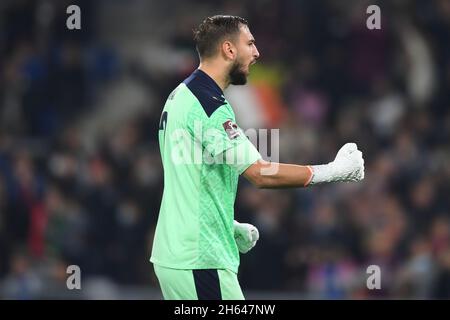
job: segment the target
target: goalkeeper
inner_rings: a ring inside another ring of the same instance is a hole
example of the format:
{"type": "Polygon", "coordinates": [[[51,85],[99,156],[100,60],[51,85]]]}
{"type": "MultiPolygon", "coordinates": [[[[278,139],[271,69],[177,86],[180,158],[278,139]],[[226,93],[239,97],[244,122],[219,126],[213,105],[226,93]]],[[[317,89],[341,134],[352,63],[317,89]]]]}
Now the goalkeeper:
{"type": "Polygon", "coordinates": [[[240,223],[234,220],[234,205],[239,175],[242,175],[258,188],[281,188],[306,187],[322,183],[358,181],[364,179],[364,163],[362,154],[354,143],[347,143],[340,149],[332,162],[321,165],[303,165],[271,163],[262,160],[261,155],[236,124],[233,109],[223,95],[223,91],[230,85],[245,85],[250,68],[260,56],[245,19],[234,16],[214,16],[205,19],[193,34],[200,59],[200,66],[169,95],[162,112],[159,128],[159,143],[164,172],[164,190],[150,258],[165,299],[244,299],[237,277],[240,258],[238,254],[248,252],[255,244],[259,237],[258,230],[252,225],[240,223]],[[198,162],[198,150],[201,156],[198,162]]]}

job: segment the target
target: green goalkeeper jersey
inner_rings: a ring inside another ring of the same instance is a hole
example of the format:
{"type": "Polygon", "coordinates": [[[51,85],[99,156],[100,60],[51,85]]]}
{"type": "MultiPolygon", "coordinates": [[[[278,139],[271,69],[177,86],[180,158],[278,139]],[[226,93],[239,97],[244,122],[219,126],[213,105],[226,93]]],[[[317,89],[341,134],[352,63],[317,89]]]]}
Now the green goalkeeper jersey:
{"type": "Polygon", "coordinates": [[[258,151],[236,124],[233,109],[224,97],[221,88],[204,72],[197,69],[169,95],[161,115],[159,131],[159,143],[164,173],[164,188],[150,261],[161,266],[178,269],[228,269],[237,273],[239,264],[239,253],[234,237],[233,223],[234,217],[234,205],[239,175],[261,157],[258,151]]]}

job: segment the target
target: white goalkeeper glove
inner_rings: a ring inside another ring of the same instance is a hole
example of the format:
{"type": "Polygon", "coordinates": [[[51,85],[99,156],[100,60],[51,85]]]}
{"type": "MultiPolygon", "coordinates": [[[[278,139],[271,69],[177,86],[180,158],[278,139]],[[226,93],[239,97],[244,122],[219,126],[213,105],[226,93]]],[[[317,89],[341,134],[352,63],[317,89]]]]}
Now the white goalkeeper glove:
{"type": "Polygon", "coordinates": [[[254,226],[250,224],[246,223],[240,223],[234,220],[234,237],[239,250],[242,253],[246,253],[252,249],[256,244],[259,238],[259,233],[258,229],[254,226]]]}
{"type": "Polygon", "coordinates": [[[311,185],[328,182],[332,182],[345,181],[343,182],[358,181],[364,179],[364,161],[362,152],[357,149],[357,145],[354,143],[347,143],[339,150],[333,162],[323,165],[318,165],[310,166],[313,173],[310,183],[311,185]]]}

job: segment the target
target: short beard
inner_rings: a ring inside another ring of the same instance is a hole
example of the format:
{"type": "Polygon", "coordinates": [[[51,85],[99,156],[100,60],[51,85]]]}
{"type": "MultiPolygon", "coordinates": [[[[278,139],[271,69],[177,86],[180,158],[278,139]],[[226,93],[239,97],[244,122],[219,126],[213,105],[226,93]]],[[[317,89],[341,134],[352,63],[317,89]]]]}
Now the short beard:
{"type": "Polygon", "coordinates": [[[245,85],[247,82],[247,78],[246,74],[242,71],[242,66],[239,62],[235,62],[231,68],[229,74],[230,84],[235,85],[245,85]]]}

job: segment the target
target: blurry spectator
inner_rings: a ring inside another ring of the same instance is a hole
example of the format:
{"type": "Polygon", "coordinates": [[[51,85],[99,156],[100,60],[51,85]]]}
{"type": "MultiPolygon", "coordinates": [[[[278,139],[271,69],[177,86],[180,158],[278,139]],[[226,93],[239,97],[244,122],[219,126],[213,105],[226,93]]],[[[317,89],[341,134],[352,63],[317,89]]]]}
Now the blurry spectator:
{"type": "Polygon", "coordinates": [[[450,299],[450,250],[447,250],[440,255],[438,260],[439,264],[433,288],[433,293],[431,297],[435,299],[450,299]]]}
{"type": "Polygon", "coordinates": [[[12,257],[10,261],[11,264],[10,269],[10,273],[7,277],[3,279],[0,294],[9,299],[35,299],[44,285],[40,277],[32,267],[29,259],[25,253],[16,252],[12,257]]]}

